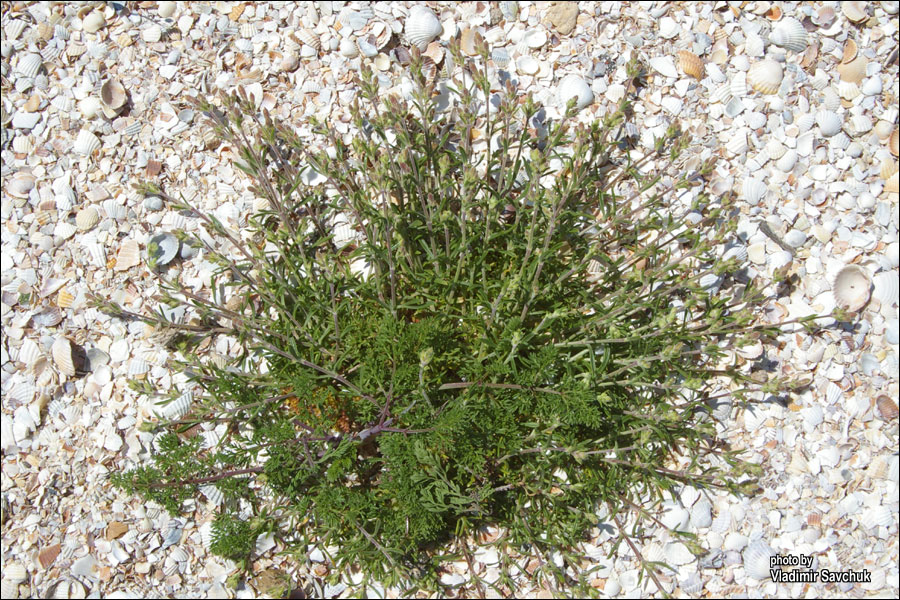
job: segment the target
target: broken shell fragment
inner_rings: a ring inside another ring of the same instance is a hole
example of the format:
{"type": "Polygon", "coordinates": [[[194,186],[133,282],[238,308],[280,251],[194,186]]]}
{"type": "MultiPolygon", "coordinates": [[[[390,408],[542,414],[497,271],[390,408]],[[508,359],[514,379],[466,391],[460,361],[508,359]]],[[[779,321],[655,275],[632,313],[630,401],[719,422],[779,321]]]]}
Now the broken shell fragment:
{"type": "Polygon", "coordinates": [[[171,262],[178,253],[180,246],[180,242],[176,236],[170,233],[164,233],[155,236],[151,239],[147,247],[147,251],[148,261],[151,268],[165,265],[171,262]]]}

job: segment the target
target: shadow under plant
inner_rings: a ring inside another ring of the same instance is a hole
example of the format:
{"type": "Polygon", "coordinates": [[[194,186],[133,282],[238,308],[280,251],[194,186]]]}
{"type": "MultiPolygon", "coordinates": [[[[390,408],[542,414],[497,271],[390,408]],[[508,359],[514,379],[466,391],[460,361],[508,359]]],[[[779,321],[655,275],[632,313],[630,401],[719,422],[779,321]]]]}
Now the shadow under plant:
{"type": "Polygon", "coordinates": [[[469,572],[477,589],[514,593],[523,576],[592,594],[574,547],[597,522],[598,505],[605,504],[620,536],[638,554],[626,514],[643,517],[664,492],[682,484],[750,489],[749,470],[717,437],[707,405],[718,398],[716,382],[731,381],[730,396],[784,390],[785,381],[756,377],[728,359],[726,351],[777,334],[777,327],[756,325],[761,295],[750,282],[735,283],[739,254],[721,252],[732,233],[729,198],[708,198],[703,184],[713,165],[677,176],[678,156],[688,143],[675,124],[647,155],[636,161],[618,135],[629,114],[628,98],[600,123],[574,125],[574,105],[559,122],[539,122],[540,106],[508,89],[492,97],[487,70],[470,61],[465,80],[452,82],[451,110],[437,111],[435,87],[415,55],[410,68],[420,87],[408,99],[382,98],[372,73],[363,73],[359,89],[366,106],[353,107],[357,134],[350,143],[328,127],[313,123],[322,152],[238,95],[200,103],[220,137],[239,151],[239,163],[268,205],[239,233],[155,187],[145,189],[200,218],[221,247],[187,237],[221,267],[204,296],[170,280],[165,305],[190,307],[188,322],[106,308],[154,324],[182,351],[192,388],[175,390],[159,410],[154,462],[113,476],[114,483],[176,511],[198,492],[220,505],[211,549],[222,556],[246,562],[260,533],[273,532],[300,557],[311,543],[330,550],[336,577],[344,567],[360,566],[367,579],[412,589],[439,590],[442,567],[452,560],[472,561],[470,542],[487,523],[500,526],[500,578],[488,582],[469,572]],[[198,341],[223,334],[240,343],[241,356],[209,360],[198,341]],[[669,172],[647,167],[667,163],[669,172]]]}

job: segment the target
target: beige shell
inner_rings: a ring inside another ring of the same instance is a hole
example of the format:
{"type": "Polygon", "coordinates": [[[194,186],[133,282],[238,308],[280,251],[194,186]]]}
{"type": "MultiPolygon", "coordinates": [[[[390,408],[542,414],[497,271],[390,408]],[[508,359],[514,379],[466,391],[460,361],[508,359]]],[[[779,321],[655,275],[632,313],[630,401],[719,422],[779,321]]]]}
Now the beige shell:
{"type": "Polygon", "coordinates": [[[898,150],[900,150],[900,129],[895,128],[893,132],[891,133],[889,141],[889,150],[894,156],[898,156],[898,150]]]}
{"type": "Polygon", "coordinates": [[[866,11],[866,2],[855,0],[841,2],[842,13],[843,13],[845,17],[854,23],[860,23],[868,19],[868,15],[866,11]]]}
{"type": "Polygon", "coordinates": [[[890,194],[895,194],[900,193],[900,173],[895,172],[895,173],[885,180],[884,191],[890,194]]]}
{"type": "Polygon", "coordinates": [[[881,395],[876,399],[876,403],[879,413],[884,420],[893,420],[898,418],[898,406],[888,395],[881,395]]]}
{"type": "Polygon", "coordinates": [[[852,38],[848,38],[843,50],[843,54],[841,64],[845,64],[849,63],[854,60],[857,56],[858,52],[858,45],[852,38]]]}
{"type": "Polygon", "coordinates": [[[838,273],[833,284],[832,292],[837,305],[853,313],[861,309],[868,303],[870,297],[871,279],[867,272],[859,266],[851,264],[844,267],[838,273]]]}
{"type": "Polygon", "coordinates": [[[780,64],[773,60],[763,60],[752,65],[747,73],[747,81],[754,90],[763,94],[773,94],[777,93],[783,79],[783,70],[780,64]]]}
{"type": "Polygon", "coordinates": [[[57,298],[57,306],[60,308],[69,308],[74,301],[75,298],[67,289],[63,289],[59,291],[57,298]]]}
{"type": "Polygon", "coordinates": [[[106,107],[114,111],[120,110],[125,104],[127,100],[127,92],[125,88],[118,79],[111,78],[104,83],[101,88],[101,100],[106,107]]]}
{"type": "Polygon", "coordinates": [[[75,368],[73,359],[71,342],[66,337],[59,337],[54,342],[51,348],[51,355],[60,372],[68,376],[75,376],[75,368]]]}
{"type": "Polygon", "coordinates": [[[126,270],[139,264],[140,260],[140,254],[138,242],[132,239],[123,242],[116,257],[116,261],[115,270],[126,270]]]}
{"type": "Polygon", "coordinates": [[[318,51],[321,47],[321,42],[319,36],[309,29],[303,28],[295,32],[294,36],[298,41],[318,51]]]}
{"type": "Polygon", "coordinates": [[[701,58],[692,52],[685,50],[678,51],[678,66],[684,73],[699,80],[703,78],[704,74],[704,64],[701,58]]]}
{"type": "Polygon", "coordinates": [[[841,81],[850,82],[858,84],[863,80],[866,75],[868,60],[864,55],[859,55],[849,62],[839,64],[836,68],[840,76],[841,81]]]}
{"type": "Polygon", "coordinates": [[[96,33],[100,28],[104,27],[106,23],[104,15],[101,10],[94,10],[82,19],[82,26],[83,30],[89,33],[96,33]]]}
{"type": "Polygon", "coordinates": [[[34,148],[34,144],[31,136],[25,135],[19,135],[14,138],[12,144],[13,151],[17,154],[30,154],[34,148]]]}
{"type": "Polygon", "coordinates": [[[891,160],[887,159],[882,162],[881,167],[880,174],[883,179],[888,180],[892,176],[898,172],[898,165],[896,161],[891,160]]]}
{"type": "Polygon", "coordinates": [[[92,206],[88,206],[78,211],[76,215],[76,225],[80,231],[87,231],[93,228],[99,221],[99,214],[96,208],[92,206]]]}
{"type": "Polygon", "coordinates": [[[847,101],[851,101],[860,95],[861,92],[857,83],[849,81],[840,81],[838,85],[838,92],[840,97],[847,101]]]}
{"type": "Polygon", "coordinates": [[[19,173],[9,180],[6,191],[10,195],[17,198],[28,198],[32,189],[35,187],[36,177],[28,173],[19,173]]]}

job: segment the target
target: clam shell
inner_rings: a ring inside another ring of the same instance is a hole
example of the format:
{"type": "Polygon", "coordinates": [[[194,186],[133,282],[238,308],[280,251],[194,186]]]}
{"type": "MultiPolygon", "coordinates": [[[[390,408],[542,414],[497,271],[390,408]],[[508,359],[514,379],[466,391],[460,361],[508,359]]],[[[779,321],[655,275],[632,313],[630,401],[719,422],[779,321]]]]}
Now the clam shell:
{"type": "Polygon", "coordinates": [[[686,50],[682,50],[677,53],[678,59],[678,66],[684,73],[699,80],[703,78],[704,74],[704,64],[701,58],[692,52],[686,50]]]}
{"type": "Polygon", "coordinates": [[[801,22],[793,18],[785,18],[776,25],[769,37],[770,42],[778,46],[797,53],[803,52],[807,46],[807,33],[801,22]]]}
{"type": "Polygon", "coordinates": [[[900,295],[900,280],[896,271],[884,271],[876,274],[873,279],[874,287],[873,296],[879,300],[884,306],[890,306],[897,302],[900,295]]]}
{"type": "Polygon", "coordinates": [[[206,485],[199,488],[201,493],[207,498],[208,502],[216,506],[221,505],[224,501],[224,494],[217,488],[213,485],[206,485]]]}
{"type": "Polygon", "coordinates": [[[101,99],[105,106],[113,111],[117,111],[123,107],[127,100],[127,92],[119,80],[115,79],[109,79],[101,86],[101,99]]]}
{"type": "Polygon", "coordinates": [[[684,593],[691,597],[698,596],[703,589],[703,582],[698,571],[693,571],[687,578],[681,580],[679,585],[684,593]]]}
{"type": "Polygon", "coordinates": [[[664,57],[654,57],[649,60],[649,63],[652,68],[663,76],[667,77],[678,78],[678,71],[671,56],[666,56],[664,57]]]}
{"type": "Polygon", "coordinates": [[[766,196],[767,190],[767,186],[763,181],[750,177],[745,180],[742,189],[744,198],[752,205],[756,205],[766,196]]]}
{"type": "Polygon", "coordinates": [[[866,2],[858,0],[841,2],[841,8],[843,15],[853,23],[860,23],[868,19],[868,15],[866,9],[866,2]]]}
{"type": "Polygon", "coordinates": [[[82,19],[82,29],[89,33],[95,33],[106,24],[103,12],[99,10],[94,10],[82,19]]]}
{"type": "Polygon", "coordinates": [[[69,239],[76,233],[77,229],[75,226],[67,222],[58,222],[54,228],[54,235],[59,237],[63,239],[69,239]]]}
{"type": "Polygon", "coordinates": [[[73,150],[78,154],[86,156],[90,156],[101,147],[100,139],[90,131],[86,129],[81,129],[73,145],[73,150]]]}
{"type": "Polygon", "coordinates": [[[878,527],[890,527],[894,519],[891,511],[889,507],[884,505],[879,506],[861,511],[860,522],[868,529],[874,529],[878,527]]]}
{"type": "Polygon", "coordinates": [[[851,101],[860,95],[861,91],[857,83],[848,81],[841,81],[838,85],[838,92],[840,97],[847,101],[851,101]]]}
{"type": "Polygon", "coordinates": [[[726,144],[726,148],[731,155],[735,156],[739,156],[745,153],[748,148],[747,134],[745,130],[737,131],[726,144]]]}
{"type": "Polygon", "coordinates": [[[900,129],[895,128],[893,132],[891,133],[888,144],[890,152],[895,156],[898,156],[898,152],[900,152],[900,129]]]}
{"type": "Polygon", "coordinates": [[[747,73],[747,81],[754,90],[763,94],[773,94],[777,93],[783,79],[783,70],[780,64],[776,61],[767,59],[753,64],[747,73]]]}
{"type": "Polygon", "coordinates": [[[151,238],[147,248],[148,261],[151,268],[168,264],[175,258],[180,248],[180,242],[176,236],[170,233],[162,233],[151,238]]]}
{"type": "Polygon", "coordinates": [[[770,557],[775,554],[765,541],[761,540],[757,540],[746,547],[742,554],[744,568],[747,575],[758,580],[767,580],[770,576],[770,557]]]}
{"type": "Polygon", "coordinates": [[[87,231],[93,228],[99,221],[99,212],[92,206],[88,206],[78,211],[76,215],[76,225],[80,231],[87,231]]]}
{"type": "Polygon", "coordinates": [[[880,395],[876,400],[876,404],[879,413],[884,420],[893,420],[898,418],[898,404],[887,395],[880,395]]]}
{"type": "Polygon", "coordinates": [[[303,28],[295,32],[294,36],[298,41],[318,51],[321,47],[321,41],[319,36],[309,29],[303,28]]]}
{"type": "Polygon", "coordinates": [[[42,59],[39,54],[27,53],[20,57],[16,66],[16,71],[21,77],[32,78],[36,77],[42,65],[42,59]]]}
{"type": "Polygon", "coordinates": [[[845,44],[841,61],[842,64],[846,64],[851,62],[857,57],[858,51],[858,45],[852,38],[848,38],[847,42],[845,44]]]}
{"type": "Polygon", "coordinates": [[[870,294],[871,280],[867,272],[860,267],[852,264],[846,266],[840,270],[835,278],[832,291],[837,305],[852,312],[856,312],[865,306],[869,300],[870,294]]]}
{"type": "Polygon", "coordinates": [[[102,207],[107,217],[117,221],[125,218],[127,214],[127,209],[124,205],[120,204],[114,199],[111,198],[103,201],[102,207]]]}
{"type": "Polygon", "coordinates": [[[420,50],[425,50],[429,42],[441,34],[443,29],[440,21],[431,10],[424,6],[416,4],[410,11],[405,24],[405,31],[406,37],[410,44],[415,46],[420,50]]]}
{"type": "Polygon", "coordinates": [[[30,154],[34,148],[34,144],[31,136],[23,135],[19,135],[14,138],[12,144],[13,151],[17,154],[30,154]]]}
{"type": "Polygon", "coordinates": [[[880,173],[880,175],[883,179],[887,180],[891,177],[898,172],[898,166],[897,162],[889,159],[887,159],[882,162],[880,173]]]}
{"type": "Polygon", "coordinates": [[[816,115],[815,119],[820,129],[821,134],[826,137],[830,137],[836,134],[841,130],[842,124],[841,118],[835,113],[831,111],[819,111],[816,115]]]}
{"type": "Polygon", "coordinates": [[[576,110],[581,110],[593,102],[593,93],[589,85],[580,77],[576,75],[568,75],[562,79],[558,87],[558,97],[561,105],[566,106],[571,99],[575,98],[575,106],[576,110]]]}
{"type": "Polygon", "coordinates": [[[62,373],[68,376],[75,376],[75,367],[72,352],[72,346],[70,341],[64,337],[59,337],[54,342],[51,348],[51,352],[54,362],[62,373]]]}
{"type": "Polygon", "coordinates": [[[25,21],[19,19],[15,19],[8,22],[4,27],[4,32],[6,35],[6,41],[11,42],[16,41],[27,26],[25,21]]]}
{"type": "Polygon", "coordinates": [[[31,191],[35,186],[36,178],[32,175],[28,173],[18,173],[8,181],[6,192],[11,196],[24,199],[29,197],[31,191]]]}
{"type": "Polygon", "coordinates": [[[767,142],[766,147],[766,152],[771,160],[778,160],[785,154],[787,150],[786,146],[776,139],[772,138],[767,142]]]}
{"type": "Polygon", "coordinates": [[[858,55],[855,59],[847,63],[842,63],[837,65],[836,69],[840,75],[841,81],[849,82],[859,84],[867,74],[868,59],[862,55],[858,55]]]}

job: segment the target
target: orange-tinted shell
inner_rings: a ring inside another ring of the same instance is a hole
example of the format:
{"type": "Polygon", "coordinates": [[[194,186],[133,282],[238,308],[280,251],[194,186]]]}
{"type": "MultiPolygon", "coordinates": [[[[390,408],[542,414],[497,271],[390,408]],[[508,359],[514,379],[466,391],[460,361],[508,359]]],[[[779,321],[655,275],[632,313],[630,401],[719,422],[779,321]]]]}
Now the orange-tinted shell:
{"type": "Polygon", "coordinates": [[[699,80],[703,78],[704,74],[704,64],[701,58],[694,53],[687,50],[682,50],[678,52],[678,63],[681,70],[686,74],[699,80]]]}

